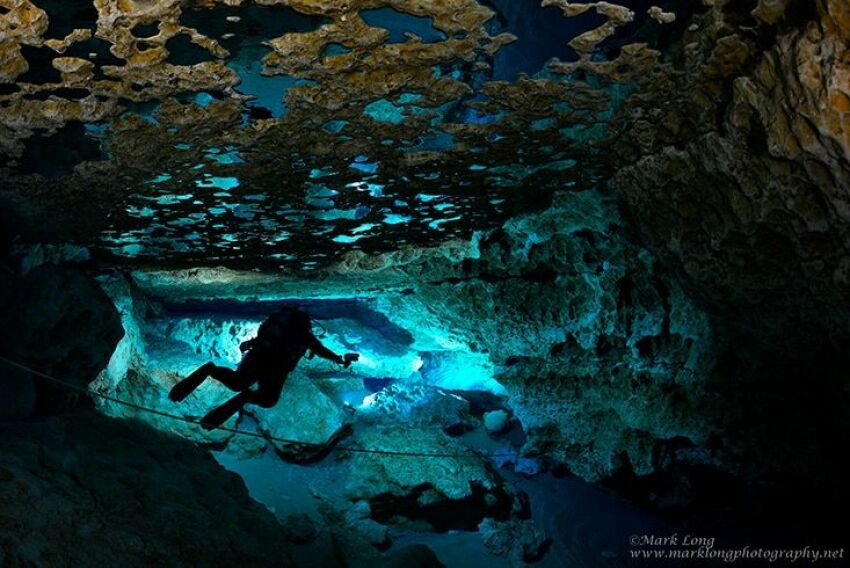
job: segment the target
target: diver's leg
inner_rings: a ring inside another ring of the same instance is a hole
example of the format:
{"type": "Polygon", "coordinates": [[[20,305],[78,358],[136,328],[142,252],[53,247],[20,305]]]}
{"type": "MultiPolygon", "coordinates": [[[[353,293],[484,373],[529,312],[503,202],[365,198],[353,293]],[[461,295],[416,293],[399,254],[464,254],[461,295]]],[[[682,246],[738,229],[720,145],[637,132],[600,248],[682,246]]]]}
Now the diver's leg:
{"type": "Polygon", "coordinates": [[[210,371],[209,375],[229,389],[236,391],[243,391],[252,385],[256,381],[251,376],[249,370],[241,366],[235,371],[225,367],[215,367],[210,371]]]}
{"type": "Polygon", "coordinates": [[[289,373],[284,373],[274,378],[261,379],[259,382],[259,388],[253,392],[249,402],[258,406],[265,408],[271,408],[276,405],[280,398],[283,386],[289,373]]]}
{"type": "Polygon", "coordinates": [[[183,400],[202,384],[205,379],[217,368],[213,363],[209,362],[200,367],[184,379],[177,383],[171,390],[168,397],[175,402],[179,402],[183,400]]]}
{"type": "Polygon", "coordinates": [[[235,414],[250,400],[254,393],[254,391],[246,390],[233,397],[222,405],[214,409],[201,419],[201,424],[204,429],[208,430],[212,430],[224,424],[229,418],[235,414]]]}

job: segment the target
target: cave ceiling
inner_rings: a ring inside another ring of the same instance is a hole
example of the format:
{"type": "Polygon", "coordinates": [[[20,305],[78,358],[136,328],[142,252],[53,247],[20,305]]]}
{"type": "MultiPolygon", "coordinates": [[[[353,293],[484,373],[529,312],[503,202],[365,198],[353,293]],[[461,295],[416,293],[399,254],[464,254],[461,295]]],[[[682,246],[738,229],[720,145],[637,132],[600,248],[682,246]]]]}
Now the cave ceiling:
{"type": "Polygon", "coordinates": [[[27,220],[26,226],[40,239],[82,244],[101,257],[126,264],[227,265],[316,267],[352,250],[372,252],[439,243],[494,227],[513,214],[545,206],[553,191],[592,188],[612,173],[609,124],[623,100],[651,84],[658,89],[669,70],[660,41],[683,26],[673,11],[681,3],[623,0],[619,3],[541,0],[0,0],[0,198],[27,220]]]}

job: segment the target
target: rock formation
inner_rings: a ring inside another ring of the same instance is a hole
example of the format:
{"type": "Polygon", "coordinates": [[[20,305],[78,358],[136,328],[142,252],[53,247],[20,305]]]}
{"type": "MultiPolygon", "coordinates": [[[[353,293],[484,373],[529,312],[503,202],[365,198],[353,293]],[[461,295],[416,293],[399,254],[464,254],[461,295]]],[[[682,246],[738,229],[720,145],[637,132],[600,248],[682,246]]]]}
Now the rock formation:
{"type": "Polygon", "coordinates": [[[627,111],[628,128],[622,146],[631,150],[633,163],[621,169],[610,184],[622,195],[639,234],[685,282],[688,292],[729,319],[733,313],[743,329],[770,342],[788,329],[785,325],[845,329],[843,280],[847,218],[844,191],[850,182],[847,129],[848,95],[847,39],[850,32],[845,2],[761,2],[751,17],[734,3],[720,3],[695,21],[693,30],[682,41],[682,71],[675,79],[674,90],[658,94],[627,111]],[[761,36],[746,32],[744,22],[761,31],[761,36]]]}
{"type": "MultiPolygon", "coordinates": [[[[441,349],[435,353],[476,352],[485,359],[495,393],[505,396],[529,438],[525,450],[554,458],[588,480],[604,479],[624,470],[647,476],[670,466],[659,461],[657,456],[686,447],[699,447],[724,427],[724,410],[713,399],[709,377],[714,363],[713,334],[708,320],[673,282],[658,272],[652,256],[624,240],[614,207],[596,193],[562,193],[544,214],[513,218],[501,230],[475,237],[471,243],[454,243],[438,249],[369,257],[355,255],[320,273],[307,292],[312,298],[373,295],[373,308],[414,335],[413,349],[441,349]]],[[[225,270],[137,273],[133,276],[146,294],[188,302],[251,294],[285,297],[293,290],[306,290],[297,277],[268,277],[225,270]]],[[[382,406],[397,405],[404,420],[417,422],[418,397],[399,396],[410,390],[393,387],[372,397],[379,407],[363,409],[363,415],[379,414],[380,422],[398,420],[391,412],[381,413],[382,406]]],[[[418,374],[433,386],[451,375],[458,385],[476,385],[470,360],[460,358],[461,364],[451,368],[423,366],[418,374]]],[[[433,421],[446,428],[460,419],[453,403],[421,408],[453,415],[433,421]]],[[[684,452],[682,456],[691,461],[700,453],[684,452]]]]}
{"type": "Polygon", "coordinates": [[[741,409],[726,443],[739,454],[735,461],[771,475],[838,480],[834,453],[848,442],[844,425],[848,402],[844,368],[848,333],[846,270],[848,221],[846,190],[850,187],[847,126],[849,13],[845,2],[822,0],[811,2],[760,2],[750,14],[746,3],[718,2],[694,21],[678,47],[677,66],[664,92],[644,97],[625,112],[620,152],[630,160],[611,181],[611,188],[621,195],[634,232],[678,278],[688,295],[713,318],[722,339],[717,392],[729,409],[741,409]],[[813,439],[824,441],[814,449],[813,439]]]}
{"type": "Polygon", "coordinates": [[[39,564],[64,565],[97,564],[105,563],[138,566],[154,564],[203,564],[213,566],[231,566],[237,563],[289,566],[290,549],[295,545],[288,532],[264,507],[251,499],[239,477],[222,469],[207,452],[173,436],[155,430],[139,422],[112,419],[90,410],[77,410],[55,417],[3,425],[0,449],[0,555],[4,562],[14,565],[39,564]]]}
{"type": "MultiPolygon", "coordinates": [[[[42,263],[38,261],[38,250],[27,256],[19,256],[5,262],[0,280],[0,343],[3,355],[24,364],[37,366],[40,371],[65,377],[77,387],[86,387],[104,367],[123,331],[114,306],[100,288],[77,267],[67,264],[42,263]]],[[[33,412],[52,413],[77,404],[80,395],[20,370],[6,367],[4,371],[3,389],[10,388],[9,396],[4,398],[8,406],[5,413],[26,417],[33,412]]]]}

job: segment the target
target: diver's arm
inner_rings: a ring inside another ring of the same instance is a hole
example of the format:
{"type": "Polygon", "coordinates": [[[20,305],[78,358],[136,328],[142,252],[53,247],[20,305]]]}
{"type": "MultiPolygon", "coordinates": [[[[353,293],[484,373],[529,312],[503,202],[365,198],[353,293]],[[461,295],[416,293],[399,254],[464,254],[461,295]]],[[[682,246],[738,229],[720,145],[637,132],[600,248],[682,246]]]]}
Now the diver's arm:
{"type": "Polygon", "coordinates": [[[339,364],[345,364],[344,358],[336,354],[321,343],[315,336],[311,335],[308,341],[308,347],[312,353],[324,359],[332,361],[339,364]]]}

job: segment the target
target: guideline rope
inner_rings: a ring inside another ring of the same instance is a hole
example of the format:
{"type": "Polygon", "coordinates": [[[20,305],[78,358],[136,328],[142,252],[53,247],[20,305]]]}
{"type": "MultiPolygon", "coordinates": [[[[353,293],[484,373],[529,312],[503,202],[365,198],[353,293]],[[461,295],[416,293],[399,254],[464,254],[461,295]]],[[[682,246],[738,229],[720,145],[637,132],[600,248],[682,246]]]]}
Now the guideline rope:
{"type": "MultiPolygon", "coordinates": [[[[453,453],[423,452],[354,447],[349,445],[328,446],[327,444],[321,444],[288,439],[240,429],[221,426],[216,429],[237,435],[248,436],[285,444],[333,450],[342,452],[404,457],[452,458],[456,459],[469,458],[481,459],[500,458],[519,458],[519,452],[503,453],[479,453],[471,450],[467,453],[453,453]]],[[[0,355],[0,361],[65,388],[100,398],[107,401],[143,412],[186,423],[201,426],[201,421],[192,418],[147,407],[59,379],[21,363],[0,355]]]]}

